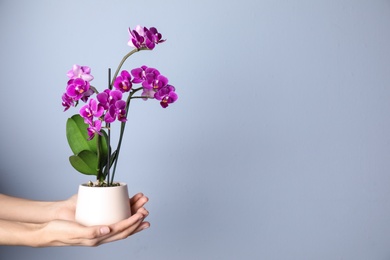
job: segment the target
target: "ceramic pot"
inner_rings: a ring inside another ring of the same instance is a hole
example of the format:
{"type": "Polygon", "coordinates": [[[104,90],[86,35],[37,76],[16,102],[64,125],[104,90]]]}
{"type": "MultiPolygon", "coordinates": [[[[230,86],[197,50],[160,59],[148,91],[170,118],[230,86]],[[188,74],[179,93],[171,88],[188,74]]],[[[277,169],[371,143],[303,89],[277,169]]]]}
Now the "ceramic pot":
{"type": "Polygon", "coordinates": [[[75,219],[79,223],[86,226],[101,225],[109,225],[125,219],[131,216],[131,212],[130,208],[128,190],[127,184],[120,182],[120,186],[106,187],[91,187],[86,184],[79,185],[75,219]]]}

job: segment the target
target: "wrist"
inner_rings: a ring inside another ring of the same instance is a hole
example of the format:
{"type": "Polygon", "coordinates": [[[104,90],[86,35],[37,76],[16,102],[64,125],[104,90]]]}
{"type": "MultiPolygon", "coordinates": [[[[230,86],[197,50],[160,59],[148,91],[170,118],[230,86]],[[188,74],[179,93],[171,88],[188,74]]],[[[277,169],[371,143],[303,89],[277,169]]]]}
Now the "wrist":
{"type": "Polygon", "coordinates": [[[49,207],[50,207],[49,211],[52,213],[50,213],[51,219],[49,220],[63,220],[74,221],[75,216],[76,198],[75,196],[71,197],[71,198],[66,200],[53,202],[49,207]]]}
{"type": "Polygon", "coordinates": [[[47,240],[46,242],[47,237],[44,231],[47,224],[48,223],[24,223],[27,227],[27,233],[25,236],[26,241],[24,241],[26,246],[35,247],[44,247],[48,245],[47,240]]]}

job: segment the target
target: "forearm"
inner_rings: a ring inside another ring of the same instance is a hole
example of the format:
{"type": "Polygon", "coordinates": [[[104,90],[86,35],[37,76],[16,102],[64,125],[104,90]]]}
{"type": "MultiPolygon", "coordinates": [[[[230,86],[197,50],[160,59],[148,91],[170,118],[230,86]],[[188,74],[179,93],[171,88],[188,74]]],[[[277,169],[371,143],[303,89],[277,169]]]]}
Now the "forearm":
{"type": "Polygon", "coordinates": [[[55,214],[54,209],[55,211],[54,203],[52,202],[36,201],[19,198],[11,197],[6,195],[0,194],[0,219],[7,220],[23,222],[41,223],[49,221],[53,219],[55,214]]]}
{"type": "Polygon", "coordinates": [[[40,244],[39,231],[43,224],[37,224],[17,222],[5,220],[0,220],[0,245],[8,245],[29,246],[38,247],[40,244]]]}

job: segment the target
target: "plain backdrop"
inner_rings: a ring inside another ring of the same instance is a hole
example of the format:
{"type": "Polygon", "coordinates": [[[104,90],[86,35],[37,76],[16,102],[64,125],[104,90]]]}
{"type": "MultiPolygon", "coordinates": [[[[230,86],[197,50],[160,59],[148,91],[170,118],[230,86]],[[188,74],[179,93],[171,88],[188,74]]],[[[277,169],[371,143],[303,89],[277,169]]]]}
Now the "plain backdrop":
{"type": "Polygon", "coordinates": [[[0,83],[1,135],[0,192],[21,197],[40,200],[62,200],[77,192],[78,185],[92,178],[76,172],[67,161],[71,152],[65,139],[65,121],[78,110],[63,111],[60,98],[66,87],[66,73],[73,64],[87,65],[92,68],[94,86],[100,89],[107,87],[107,68],[114,68],[129,50],[127,29],[139,25],[157,27],[167,41],[150,52],[139,52],[124,65],[125,70],[143,65],[158,68],[178,90],[178,102],[163,110],[155,100],[133,102],[116,179],[128,183],[130,195],[142,191],[151,199],[147,205],[151,228],[125,240],[95,248],[48,248],[0,247],[0,259],[172,259],[324,259],[390,259],[390,4],[389,0],[343,1],[262,1],[257,0],[227,1],[156,1],[98,1],[0,0],[0,83]]]}

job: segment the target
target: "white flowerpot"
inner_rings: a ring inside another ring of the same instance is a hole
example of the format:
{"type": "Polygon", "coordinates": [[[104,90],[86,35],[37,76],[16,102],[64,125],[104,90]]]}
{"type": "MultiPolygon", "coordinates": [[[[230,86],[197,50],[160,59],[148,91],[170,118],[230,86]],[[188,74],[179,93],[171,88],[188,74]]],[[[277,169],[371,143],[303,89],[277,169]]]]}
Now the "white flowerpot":
{"type": "Polygon", "coordinates": [[[120,186],[104,187],[91,187],[86,184],[83,184],[79,186],[75,217],[77,222],[85,226],[102,225],[109,225],[125,219],[131,216],[131,212],[130,208],[128,190],[127,184],[120,182],[120,186]]]}

